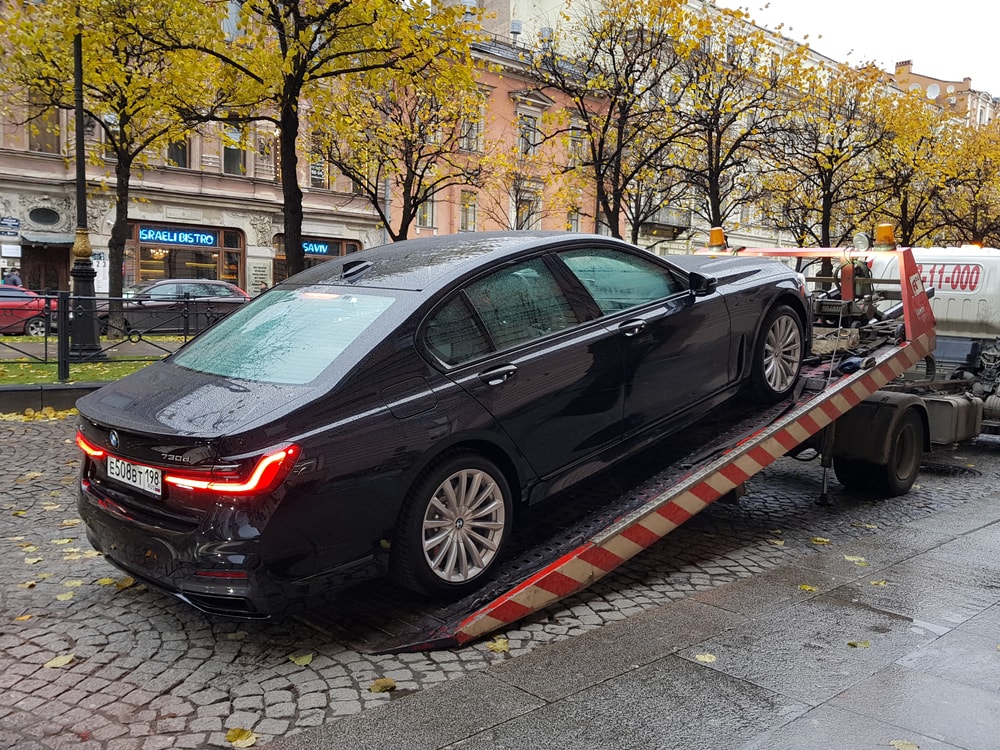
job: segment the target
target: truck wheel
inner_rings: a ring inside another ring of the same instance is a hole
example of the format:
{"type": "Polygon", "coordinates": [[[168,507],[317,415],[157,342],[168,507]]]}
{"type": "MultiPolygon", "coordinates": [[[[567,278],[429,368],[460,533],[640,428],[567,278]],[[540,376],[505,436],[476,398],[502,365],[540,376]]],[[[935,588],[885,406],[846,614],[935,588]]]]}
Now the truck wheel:
{"type": "Polygon", "coordinates": [[[884,465],[866,461],[835,456],[833,460],[834,470],[839,482],[850,490],[870,490],[882,496],[897,496],[905,494],[911,489],[919,472],[924,443],[924,422],[914,408],[909,408],[904,411],[893,427],[891,434],[887,436],[888,444],[888,462],[884,465]]]}
{"type": "Polygon", "coordinates": [[[872,489],[876,483],[876,475],[879,467],[869,462],[834,456],[833,461],[834,472],[841,485],[850,490],[861,490],[872,489]]]}
{"type": "Polygon", "coordinates": [[[395,579],[405,587],[436,596],[459,597],[479,587],[500,558],[509,536],[513,513],[510,488],[503,472],[491,461],[474,453],[460,453],[432,466],[417,480],[399,519],[390,563],[395,579]]]}
{"type": "Polygon", "coordinates": [[[770,402],[780,401],[791,393],[797,381],[804,352],[804,337],[802,324],[796,312],[786,305],[779,305],[772,309],[766,316],[753,352],[750,381],[753,395],[761,401],[770,402]]]}
{"type": "Polygon", "coordinates": [[[914,408],[906,409],[896,423],[892,433],[889,437],[889,462],[881,469],[876,486],[890,496],[897,496],[905,494],[911,489],[918,475],[924,447],[924,422],[914,408]]]}

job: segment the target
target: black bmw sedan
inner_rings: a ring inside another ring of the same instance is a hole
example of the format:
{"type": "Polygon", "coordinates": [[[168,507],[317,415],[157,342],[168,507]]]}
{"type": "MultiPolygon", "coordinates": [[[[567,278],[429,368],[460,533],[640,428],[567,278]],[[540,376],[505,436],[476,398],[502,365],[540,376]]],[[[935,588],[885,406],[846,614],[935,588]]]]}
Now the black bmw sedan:
{"type": "Polygon", "coordinates": [[[680,256],[663,259],[623,242],[600,236],[520,232],[466,234],[399,242],[310,268],[239,309],[168,358],[80,399],[78,443],[84,453],[78,505],[92,545],[122,570],[205,611],[240,617],[265,617],[309,601],[310,595],[388,573],[410,588],[437,596],[460,596],[481,584],[498,565],[520,511],[689,424],[742,390],[766,401],[785,398],[797,380],[809,325],[804,279],[776,260],[680,256]]]}

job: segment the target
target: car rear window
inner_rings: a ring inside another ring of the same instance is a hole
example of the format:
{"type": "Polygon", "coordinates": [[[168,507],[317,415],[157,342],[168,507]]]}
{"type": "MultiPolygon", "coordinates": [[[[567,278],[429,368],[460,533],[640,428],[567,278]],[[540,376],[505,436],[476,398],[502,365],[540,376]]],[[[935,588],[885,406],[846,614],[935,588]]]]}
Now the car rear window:
{"type": "Polygon", "coordinates": [[[173,363],[191,370],[245,380],[289,384],[305,384],[316,378],[395,301],[391,296],[334,291],[327,287],[316,286],[294,289],[274,289],[224,319],[197,338],[173,357],[173,363]]]}

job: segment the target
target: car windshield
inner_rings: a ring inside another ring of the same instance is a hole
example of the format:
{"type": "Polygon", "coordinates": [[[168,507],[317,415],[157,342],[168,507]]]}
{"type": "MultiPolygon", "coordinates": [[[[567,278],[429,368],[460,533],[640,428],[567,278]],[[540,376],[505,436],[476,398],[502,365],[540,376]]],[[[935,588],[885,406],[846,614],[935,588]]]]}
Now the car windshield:
{"type": "Polygon", "coordinates": [[[254,302],[222,320],[175,355],[172,360],[177,365],[196,371],[245,380],[289,384],[305,384],[316,378],[394,302],[393,297],[335,291],[327,287],[313,287],[271,290],[254,302]]]}

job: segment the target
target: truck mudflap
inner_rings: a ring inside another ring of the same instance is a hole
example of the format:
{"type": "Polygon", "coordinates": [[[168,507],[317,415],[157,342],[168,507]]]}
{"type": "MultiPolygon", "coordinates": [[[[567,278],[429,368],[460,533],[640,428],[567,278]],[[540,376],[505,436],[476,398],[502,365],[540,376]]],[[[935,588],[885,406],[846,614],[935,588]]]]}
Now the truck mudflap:
{"type": "Polygon", "coordinates": [[[480,598],[472,611],[458,607],[442,609],[440,618],[427,619],[428,630],[416,629],[372,645],[375,653],[430,650],[460,646],[506,627],[566,597],[587,588],[782,457],[923,359],[934,349],[933,328],[910,341],[886,347],[876,353],[872,367],[827,381],[819,377],[820,372],[804,373],[803,382],[821,385],[822,391],[806,391],[776,416],[773,411],[743,421],[743,433],[735,443],[720,449],[706,444],[700,452],[709,456],[691,466],[665,490],[617,518],[556,559],[502,591],[491,593],[487,602],[480,598]]]}

